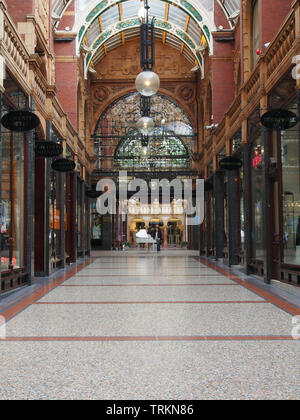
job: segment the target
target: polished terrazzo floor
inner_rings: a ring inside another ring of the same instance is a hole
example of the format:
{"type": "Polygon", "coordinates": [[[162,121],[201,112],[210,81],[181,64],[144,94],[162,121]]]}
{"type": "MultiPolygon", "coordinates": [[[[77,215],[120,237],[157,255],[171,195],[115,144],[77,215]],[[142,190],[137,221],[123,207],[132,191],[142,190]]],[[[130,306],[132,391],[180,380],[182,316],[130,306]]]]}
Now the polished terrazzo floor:
{"type": "Polygon", "coordinates": [[[300,341],[292,338],[293,317],[300,314],[300,309],[297,304],[259,287],[244,277],[239,278],[214,267],[186,252],[174,254],[113,254],[100,256],[47,283],[36,285],[30,292],[26,291],[12,302],[0,302],[0,316],[6,316],[6,339],[0,340],[0,399],[237,399],[298,399],[300,395],[300,341]]]}

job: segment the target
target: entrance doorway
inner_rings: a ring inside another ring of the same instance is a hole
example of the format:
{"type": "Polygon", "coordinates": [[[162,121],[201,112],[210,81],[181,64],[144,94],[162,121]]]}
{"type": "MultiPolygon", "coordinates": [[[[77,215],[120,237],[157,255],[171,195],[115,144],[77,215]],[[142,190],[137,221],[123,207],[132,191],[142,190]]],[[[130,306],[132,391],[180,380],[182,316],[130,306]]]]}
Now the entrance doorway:
{"type": "Polygon", "coordinates": [[[172,218],[171,220],[170,218],[167,224],[167,237],[168,245],[175,246],[180,246],[184,239],[183,236],[183,231],[184,231],[182,222],[181,220],[176,218],[172,218]]]}

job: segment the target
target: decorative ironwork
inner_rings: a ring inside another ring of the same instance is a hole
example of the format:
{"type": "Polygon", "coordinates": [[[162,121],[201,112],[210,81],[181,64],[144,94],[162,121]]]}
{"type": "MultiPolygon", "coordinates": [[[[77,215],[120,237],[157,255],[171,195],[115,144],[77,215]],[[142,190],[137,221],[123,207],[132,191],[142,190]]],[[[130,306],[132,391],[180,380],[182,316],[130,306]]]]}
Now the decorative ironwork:
{"type": "Polygon", "coordinates": [[[9,112],[2,117],[1,122],[2,125],[9,130],[15,132],[24,132],[32,130],[36,128],[40,124],[40,120],[38,116],[32,112],[19,110],[17,111],[13,111],[9,112]]]}
{"type": "Polygon", "coordinates": [[[56,157],[62,154],[63,152],[63,148],[61,144],[59,143],[54,142],[50,141],[38,141],[40,142],[35,142],[35,146],[34,149],[36,154],[41,157],[48,158],[56,157]]]}
{"type": "Polygon", "coordinates": [[[61,158],[52,162],[52,169],[59,172],[70,172],[74,170],[76,165],[75,166],[75,162],[71,160],[63,158],[61,158]]]}
{"type": "Polygon", "coordinates": [[[124,137],[118,146],[115,153],[114,160],[115,167],[121,169],[128,169],[133,166],[136,168],[153,170],[154,169],[173,168],[174,170],[178,168],[188,168],[190,165],[190,158],[188,150],[183,141],[171,132],[159,132],[156,130],[157,135],[151,136],[143,136],[134,128],[129,131],[128,135],[124,137]],[[147,153],[142,152],[144,147],[147,147],[147,153]]]}
{"type": "Polygon", "coordinates": [[[124,167],[128,170],[150,171],[152,167],[162,170],[172,170],[177,172],[181,168],[190,168],[195,145],[195,136],[190,119],[181,107],[164,95],[158,94],[152,98],[150,116],[155,122],[156,127],[150,136],[142,136],[135,128],[137,121],[140,117],[138,108],[142,97],[137,93],[132,93],[118,99],[109,106],[99,119],[94,136],[95,170],[111,168],[120,169],[124,167]],[[147,146],[148,150],[144,155],[142,148],[147,146]]]}
{"type": "Polygon", "coordinates": [[[140,52],[141,56],[140,58],[141,62],[141,66],[145,72],[145,70],[152,70],[155,65],[155,47],[154,28],[154,24],[155,18],[152,19],[151,23],[149,23],[149,18],[148,13],[150,8],[148,4],[148,0],[144,0],[144,7],[146,11],[146,15],[144,20],[142,22],[140,28],[140,52]]]}
{"type": "Polygon", "coordinates": [[[150,117],[150,114],[151,100],[149,96],[145,96],[141,95],[141,99],[140,104],[141,112],[142,116],[150,117]]]}

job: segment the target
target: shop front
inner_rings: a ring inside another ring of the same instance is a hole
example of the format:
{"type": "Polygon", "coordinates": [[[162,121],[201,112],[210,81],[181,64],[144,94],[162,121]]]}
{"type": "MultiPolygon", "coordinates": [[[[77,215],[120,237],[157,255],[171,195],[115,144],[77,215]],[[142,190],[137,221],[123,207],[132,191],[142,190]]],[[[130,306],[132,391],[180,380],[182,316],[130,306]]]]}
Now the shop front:
{"type": "MultiPolygon", "coordinates": [[[[31,279],[31,245],[32,233],[29,228],[29,218],[31,198],[29,195],[30,191],[27,184],[28,175],[30,134],[13,132],[5,128],[1,124],[0,129],[1,140],[0,143],[0,205],[1,225],[0,242],[1,258],[0,262],[1,282],[1,286],[0,293],[6,292],[23,284],[30,283],[31,279]]],[[[21,90],[15,81],[8,74],[5,83],[6,92],[1,94],[1,118],[10,111],[19,110],[25,110],[29,108],[29,99],[21,90]]]]}

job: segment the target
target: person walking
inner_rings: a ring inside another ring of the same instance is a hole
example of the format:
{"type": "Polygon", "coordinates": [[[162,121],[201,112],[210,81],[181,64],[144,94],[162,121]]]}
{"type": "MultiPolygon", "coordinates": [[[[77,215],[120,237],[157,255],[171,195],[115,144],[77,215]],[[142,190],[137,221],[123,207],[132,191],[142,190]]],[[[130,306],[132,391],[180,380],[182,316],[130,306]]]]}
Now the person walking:
{"type": "Polygon", "coordinates": [[[155,228],[155,230],[153,234],[153,238],[154,238],[157,244],[157,251],[160,251],[160,246],[162,238],[162,233],[158,225],[156,225],[155,228]]]}

